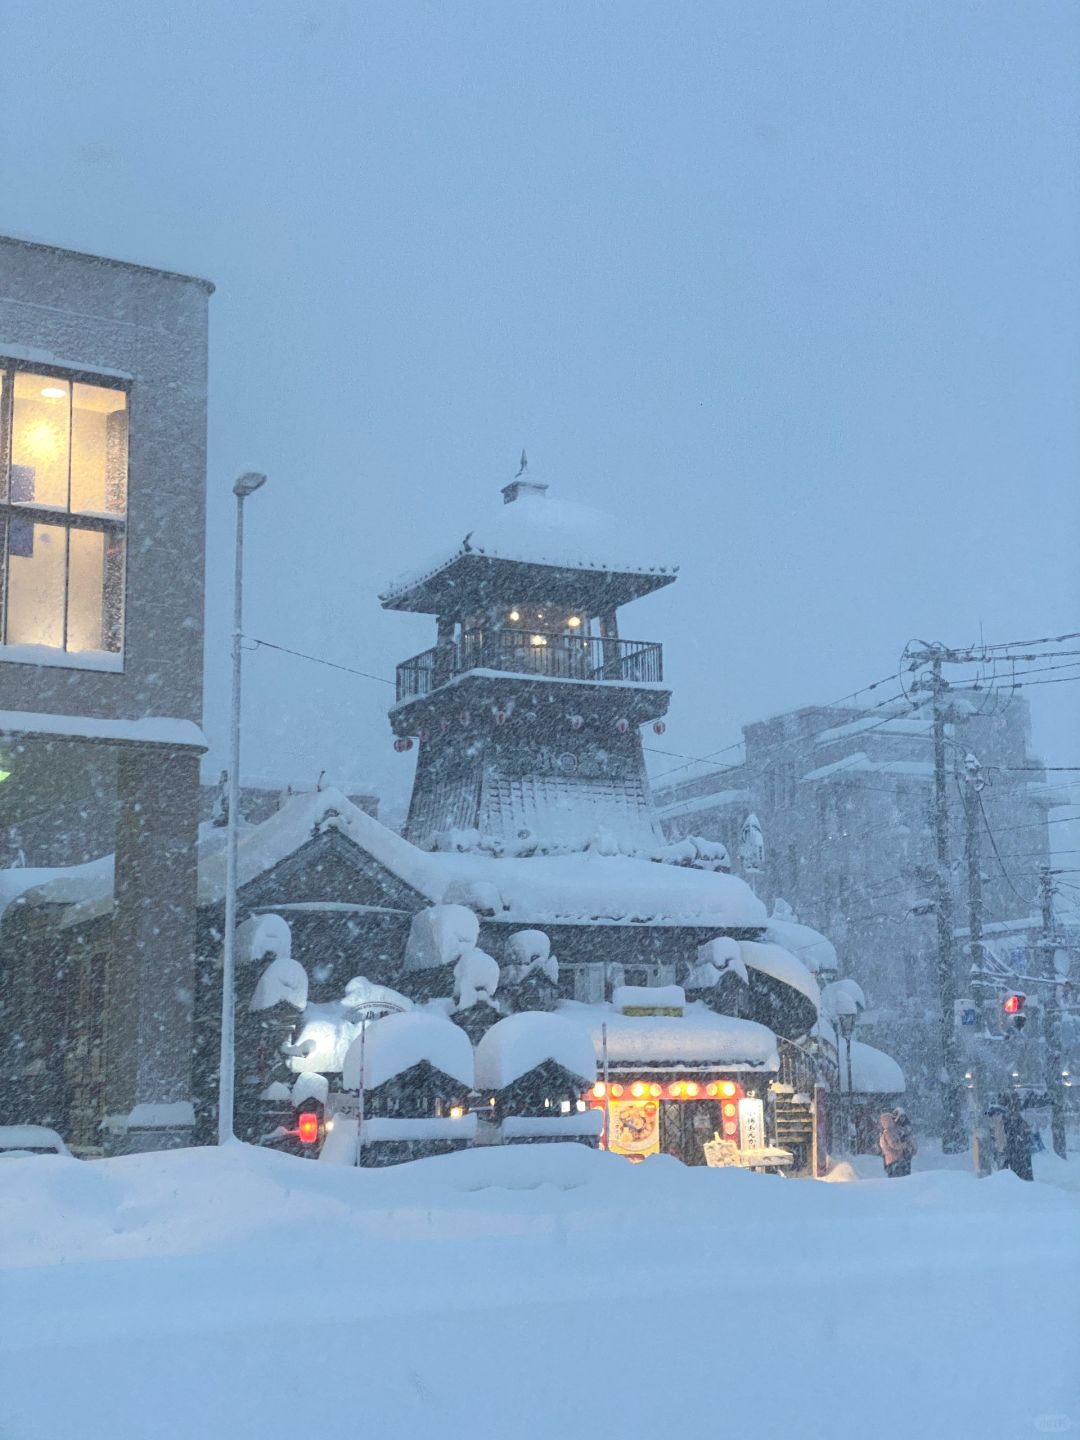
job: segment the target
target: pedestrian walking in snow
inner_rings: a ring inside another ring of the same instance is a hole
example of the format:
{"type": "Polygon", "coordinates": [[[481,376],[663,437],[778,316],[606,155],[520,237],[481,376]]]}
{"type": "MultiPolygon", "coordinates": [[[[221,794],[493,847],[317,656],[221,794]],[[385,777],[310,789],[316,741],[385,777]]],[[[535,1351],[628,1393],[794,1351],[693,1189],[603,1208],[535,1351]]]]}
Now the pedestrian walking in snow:
{"type": "Polygon", "coordinates": [[[880,1116],[880,1128],[879,1145],[883,1158],[886,1176],[893,1178],[910,1175],[912,1159],[917,1149],[909,1119],[903,1109],[897,1108],[880,1116]]]}
{"type": "Polygon", "coordinates": [[[1003,1106],[1004,1154],[1005,1165],[1023,1180],[1033,1181],[1031,1134],[1022,1113],[1019,1096],[1013,1093],[1002,1097],[1003,1106]]]}

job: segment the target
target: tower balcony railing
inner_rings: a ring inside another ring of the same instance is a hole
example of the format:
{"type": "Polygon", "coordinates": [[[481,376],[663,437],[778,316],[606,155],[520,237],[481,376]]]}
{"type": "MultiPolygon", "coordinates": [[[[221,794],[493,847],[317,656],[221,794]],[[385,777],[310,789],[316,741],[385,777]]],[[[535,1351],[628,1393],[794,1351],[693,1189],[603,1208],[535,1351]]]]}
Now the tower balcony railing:
{"type": "Polygon", "coordinates": [[[459,675],[473,670],[488,669],[544,678],[596,682],[659,683],[663,680],[661,643],[519,630],[467,631],[453,641],[432,648],[400,664],[396,674],[398,702],[422,698],[459,675]]]}

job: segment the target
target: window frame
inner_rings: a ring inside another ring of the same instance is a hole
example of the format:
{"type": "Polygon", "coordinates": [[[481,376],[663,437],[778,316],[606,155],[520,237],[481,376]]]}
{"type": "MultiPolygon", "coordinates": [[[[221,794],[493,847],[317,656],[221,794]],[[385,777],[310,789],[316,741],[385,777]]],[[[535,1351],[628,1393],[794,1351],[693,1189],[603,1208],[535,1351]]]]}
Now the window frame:
{"type": "Polygon", "coordinates": [[[66,367],[8,356],[0,348],[0,372],[5,382],[0,390],[0,662],[21,663],[11,652],[24,648],[7,640],[10,579],[10,522],[13,517],[23,518],[34,524],[62,526],[65,531],[64,585],[61,646],[39,646],[63,659],[35,659],[35,663],[66,668],[100,669],[94,662],[105,656],[116,661],[116,670],[122,672],[125,664],[128,608],[128,521],[131,483],[132,380],[83,368],[66,367]],[[13,438],[14,382],[16,374],[30,374],[69,385],[68,428],[68,491],[66,508],[11,502],[11,455],[13,438]],[[124,393],[127,429],[124,513],[107,518],[99,514],[82,514],[71,510],[71,447],[74,386],[79,383],[124,393]],[[67,648],[68,641],[71,556],[70,533],[74,529],[123,540],[123,572],[120,584],[121,610],[120,646],[117,650],[72,651],[67,648]]]}

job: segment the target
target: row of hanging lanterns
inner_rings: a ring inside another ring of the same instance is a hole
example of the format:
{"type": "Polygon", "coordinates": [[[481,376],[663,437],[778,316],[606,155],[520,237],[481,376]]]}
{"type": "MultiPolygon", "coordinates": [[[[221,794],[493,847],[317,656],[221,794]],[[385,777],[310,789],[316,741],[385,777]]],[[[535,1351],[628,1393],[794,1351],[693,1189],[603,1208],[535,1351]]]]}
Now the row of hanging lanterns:
{"type": "MultiPolygon", "coordinates": [[[[578,714],[573,714],[566,717],[570,729],[575,732],[580,732],[586,724],[585,717],[578,714]]],[[[501,727],[510,719],[511,711],[507,709],[495,708],[491,713],[496,725],[501,727]]],[[[400,753],[406,752],[413,747],[412,737],[397,737],[394,742],[394,749],[400,753]]],[[[632,723],[625,717],[619,717],[614,722],[613,728],[620,735],[628,733],[632,723]]],[[[667,729],[664,720],[657,720],[652,723],[653,734],[663,735],[667,729]]],[[[472,714],[468,710],[461,712],[459,719],[462,726],[467,727],[472,724],[472,714]]],[[[446,734],[451,728],[450,720],[444,719],[439,722],[439,734],[446,734]]],[[[431,730],[421,729],[417,735],[422,744],[431,738],[431,730]]],[[[526,711],[523,717],[527,723],[534,723],[538,717],[535,711],[526,711]]]]}

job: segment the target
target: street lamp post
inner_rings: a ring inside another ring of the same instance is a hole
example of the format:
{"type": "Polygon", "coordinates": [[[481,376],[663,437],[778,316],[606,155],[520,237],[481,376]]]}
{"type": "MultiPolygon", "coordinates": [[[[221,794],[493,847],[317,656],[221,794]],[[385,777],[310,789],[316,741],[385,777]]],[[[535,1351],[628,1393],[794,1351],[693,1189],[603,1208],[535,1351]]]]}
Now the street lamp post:
{"type": "Polygon", "coordinates": [[[835,1000],[835,1022],[846,1047],[847,1095],[845,1126],[845,1145],[850,1157],[854,1157],[853,1121],[852,1037],[857,1018],[857,1007],[851,996],[841,993],[835,1000]]]}
{"type": "Polygon", "coordinates": [[[245,471],[234,483],[233,492],[237,499],[232,650],[232,679],[226,861],[226,872],[218,1120],[218,1144],[225,1144],[234,1139],[235,1085],[235,942],[237,907],[237,855],[240,787],[239,782],[240,748],[244,507],[245,499],[266,483],[266,474],[245,471]]]}

